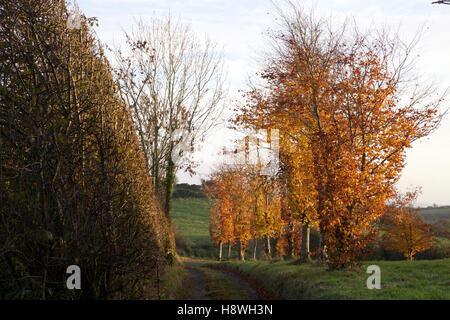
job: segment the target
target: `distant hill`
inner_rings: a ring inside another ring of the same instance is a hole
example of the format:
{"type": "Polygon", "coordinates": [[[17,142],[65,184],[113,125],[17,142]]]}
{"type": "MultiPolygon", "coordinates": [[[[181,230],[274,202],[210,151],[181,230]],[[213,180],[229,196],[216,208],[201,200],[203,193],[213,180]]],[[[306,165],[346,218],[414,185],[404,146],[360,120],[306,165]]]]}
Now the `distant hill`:
{"type": "Polygon", "coordinates": [[[450,206],[432,207],[431,205],[430,207],[422,208],[420,209],[419,213],[422,214],[426,222],[431,224],[436,222],[442,219],[449,219],[450,221],[450,206]]]}
{"type": "Polygon", "coordinates": [[[176,184],[174,187],[173,198],[176,199],[188,199],[186,198],[201,199],[206,198],[206,196],[203,191],[201,186],[193,184],[182,183],[180,184],[176,184]]]}

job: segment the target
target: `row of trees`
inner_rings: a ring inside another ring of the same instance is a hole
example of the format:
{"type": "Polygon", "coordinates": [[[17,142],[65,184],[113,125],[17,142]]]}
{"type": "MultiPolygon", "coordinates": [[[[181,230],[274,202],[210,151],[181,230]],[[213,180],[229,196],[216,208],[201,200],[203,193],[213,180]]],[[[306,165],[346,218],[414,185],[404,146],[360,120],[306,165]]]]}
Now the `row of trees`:
{"type": "Polygon", "coordinates": [[[136,30],[126,34],[127,48],[115,50],[115,66],[111,66],[92,28],[96,21],[68,8],[64,0],[32,0],[16,1],[4,0],[0,6],[0,298],[159,298],[159,280],[169,264],[174,261],[175,245],[170,212],[173,186],[176,172],[183,166],[192,171],[192,162],[175,161],[190,152],[213,124],[211,119],[220,113],[220,104],[223,98],[222,59],[211,42],[202,43],[195,38],[188,27],[169,18],[155,19],[149,25],[139,20],[136,30]],[[67,267],[74,264],[81,268],[81,290],[66,290],[67,267]]]}
{"type": "MultiPolygon", "coordinates": [[[[212,241],[219,245],[219,259],[222,259],[222,247],[224,243],[228,243],[228,249],[231,250],[232,245],[237,243],[239,247],[239,256],[243,261],[250,240],[265,239],[265,253],[267,257],[271,256],[271,246],[270,239],[276,237],[281,231],[282,226],[281,213],[281,194],[276,181],[260,175],[255,167],[251,169],[245,168],[230,168],[224,167],[212,175],[211,179],[203,184],[206,193],[214,202],[210,218],[210,232],[212,241]]],[[[254,259],[256,256],[256,250],[257,242],[254,240],[254,259]]]]}
{"type": "MultiPolygon", "coordinates": [[[[337,27],[329,21],[315,18],[312,13],[307,14],[292,3],[290,12],[279,11],[280,28],[270,34],[272,49],[266,59],[264,71],[260,75],[264,84],[252,87],[246,95],[246,103],[236,109],[237,115],[232,122],[233,127],[240,130],[278,129],[280,134],[279,145],[279,169],[267,190],[269,197],[278,198],[274,215],[276,222],[267,229],[286,234],[292,248],[294,235],[302,235],[301,256],[303,260],[309,258],[308,237],[311,226],[317,226],[321,236],[321,254],[332,268],[348,267],[363,256],[366,246],[375,239],[377,229],[376,224],[397,194],[395,187],[405,163],[405,151],[415,141],[428,135],[437,128],[442,118],[438,110],[445,98],[436,96],[433,87],[419,85],[412,72],[414,61],[412,51],[417,39],[406,45],[396,34],[378,30],[362,32],[346,23],[337,27]]],[[[234,178],[233,182],[237,181],[240,198],[232,199],[229,189],[224,175],[228,169],[219,170],[213,177],[215,206],[212,221],[212,238],[226,235],[221,241],[229,241],[229,234],[220,230],[229,222],[217,223],[223,217],[238,215],[241,209],[249,215],[260,210],[271,216],[270,210],[256,201],[242,201],[247,188],[252,196],[258,193],[253,186],[259,178],[248,179],[250,165],[240,166],[231,166],[231,171],[240,178],[234,178]]],[[[257,237],[263,235],[255,223],[257,215],[247,220],[245,236],[235,232],[235,239],[247,241],[252,233],[257,237]]],[[[241,222],[236,217],[225,221],[241,222]]]]}
{"type": "MultiPolygon", "coordinates": [[[[233,246],[237,246],[239,259],[244,260],[249,249],[253,251],[253,259],[257,259],[258,253],[258,243],[263,242],[263,259],[270,259],[274,257],[289,259],[298,256],[302,261],[310,260],[314,252],[310,251],[311,228],[317,233],[317,219],[308,220],[314,213],[298,215],[294,209],[299,207],[297,197],[288,198],[279,181],[259,174],[253,166],[246,167],[240,166],[235,167],[223,166],[212,175],[210,180],[204,182],[203,187],[209,197],[213,202],[210,218],[210,233],[211,239],[219,248],[218,260],[222,260],[225,256],[222,248],[227,245],[228,252],[226,257],[231,259],[233,246]]],[[[413,260],[415,255],[428,249],[437,244],[432,231],[432,225],[426,223],[413,204],[418,192],[399,195],[385,207],[382,217],[377,223],[379,243],[387,250],[393,250],[400,253],[408,260],[413,260]]],[[[319,246],[320,238],[314,241],[314,247],[319,246]]],[[[445,232],[440,235],[449,238],[445,232]]]]}

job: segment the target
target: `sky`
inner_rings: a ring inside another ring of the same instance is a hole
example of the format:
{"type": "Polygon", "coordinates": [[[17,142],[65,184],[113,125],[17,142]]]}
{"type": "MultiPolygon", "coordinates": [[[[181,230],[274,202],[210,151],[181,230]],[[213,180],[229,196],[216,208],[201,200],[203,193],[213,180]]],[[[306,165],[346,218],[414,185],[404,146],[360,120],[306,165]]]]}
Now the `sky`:
{"type": "MultiPolygon", "coordinates": [[[[238,90],[247,88],[248,79],[254,76],[259,69],[258,58],[265,47],[265,34],[269,28],[274,26],[274,8],[271,0],[94,0],[77,0],[80,9],[87,17],[98,17],[99,27],[95,28],[100,40],[109,45],[123,43],[122,29],[129,30],[137,17],[150,21],[152,17],[170,14],[190,24],[199,37],[206,35],[213,39],[224,52],[230,100],[229,107],[239,102],[240,96],[238,90]]],[[[399,30],[405,39],[411,39],[419,28],[425,25],[423,36],[419,44],[416,70],[424,80],[435,80],[441,91],[450,87],[450,34],[448,30],[450,22],[450,6],[431,4],[432,0],[317,0],[315,1],[297,1],[308,8],[313,7],[317,15],[329,17],[338,21],[347,17],[355,20],[358,26],[365,27],[372,25],[386,25],[399,30]]],[[[407,162],[398,185],[399,190],[406,191],[420,186],[422,191],[416,205],[425,206],[434,204],[441,205],[450,205],[450,114],[438,130],[423,140],[414,143],[412,148],[407,151],[407,162]]],[[[222,127],[212,132],[199,152],[194,157],[199,163],[196,175],[192,177],[188,174],[182,172],[177,175],[178,182],[199,183],[201,178],[206,178],[217,162],[217,153],[221,148],[230,146],[233,134],[222,127]]]]}

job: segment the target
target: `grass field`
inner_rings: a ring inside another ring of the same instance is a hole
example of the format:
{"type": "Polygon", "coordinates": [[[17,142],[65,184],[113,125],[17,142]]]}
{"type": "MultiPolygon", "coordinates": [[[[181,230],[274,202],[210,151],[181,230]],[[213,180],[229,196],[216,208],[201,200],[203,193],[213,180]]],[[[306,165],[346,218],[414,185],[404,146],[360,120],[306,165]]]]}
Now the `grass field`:
{"type": "Polygon", "coordinates": [[[192,198],[184,199],[173,199],[173,216],[177,230],[190,244],[192,256],[210,258],[215,258],[217,251],[210,240],[209,229],[209,225],[210,203],[208,199],[196,199],[192,198]]]}
{"type": "Polygon", "coordinates": [[[365,262],[360,269],[352,270],[328,271],[326,267],[317,262],[302,264],[297,264],[293,261],[285,262],[254,261],[240,262],[235,261],[216,263],[214,265],[233,270],[237,270],[259,281],[264,287],[275,295],[288,299],[401,299],[450,299],[450,259],[442,259],[440,260],[405,261],[375,261],[365,262]],[[381,270],[381,290],[367,290],[366,281],[369,276],[366,272],[368,265],[378,265],[381,270]]]}
{"type": "Polygon", "coordinates": [[[173,204],[173,216],[179,232],[185,237],[194,243],[200,240],[209,239],[209,224],[210,204],[208,199],[194,199],[190,198],[188,199],[174,199],[173,204]]]}

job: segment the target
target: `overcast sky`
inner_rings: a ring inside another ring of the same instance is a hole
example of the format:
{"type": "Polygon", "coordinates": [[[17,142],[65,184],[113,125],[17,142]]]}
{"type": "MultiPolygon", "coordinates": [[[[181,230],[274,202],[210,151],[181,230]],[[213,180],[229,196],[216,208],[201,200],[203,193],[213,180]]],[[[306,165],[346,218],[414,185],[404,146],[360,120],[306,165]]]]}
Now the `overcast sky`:
{"type": "MultiPolygon", "coordinates": [[[[150,19],[154,16],[165,15],[169,13],[191,24],[194,30],[201,36],[206,34],[224,48],[231,98],[238,99],[237,89],[245,89],[248,76],[253,76],[258,66],[255,59],[264,46],[263,34],[274,23],[273,8],[270,0],[132,0],[78,0],[79,9],[89,17],[94,16],[99,18],[99,25],[96,29],[99,37],[106,44],[120,43],[123,39],[121,30],[130,28],[135,18],[150,19]]],[[[335,19],[346,17],[354,17],[358,25],[365,26],[369,24],[390,25],[396,28],[401,24],[401,32],[408,39],[423,25],[427,25],[420,46],[420,56],[417,69],[425,79],[436,79],[443,90],[450,85],[450,6],[442,5],[431,5],[432,0],[318,0],[316,1],[300,1],[306,6],[314,6],[317,14],[331,16],[335,19]]],[[[418,186],[422,186],[422,193],[417,204],[422,205],[437,204],[441,205],[450,204],[450,116],[437,131],[425,139],[414,144],[407,154],[407,163],[398,186],[402,190],[418,186]]],[[[228,144],[231,135],[222,130],[212,134],[197,157],[202,163],[198,169],[198,174],[192,178],[186,174],[178,174],[179,182],[197,183],[213,168],[219,148],[228,144]]]]}

